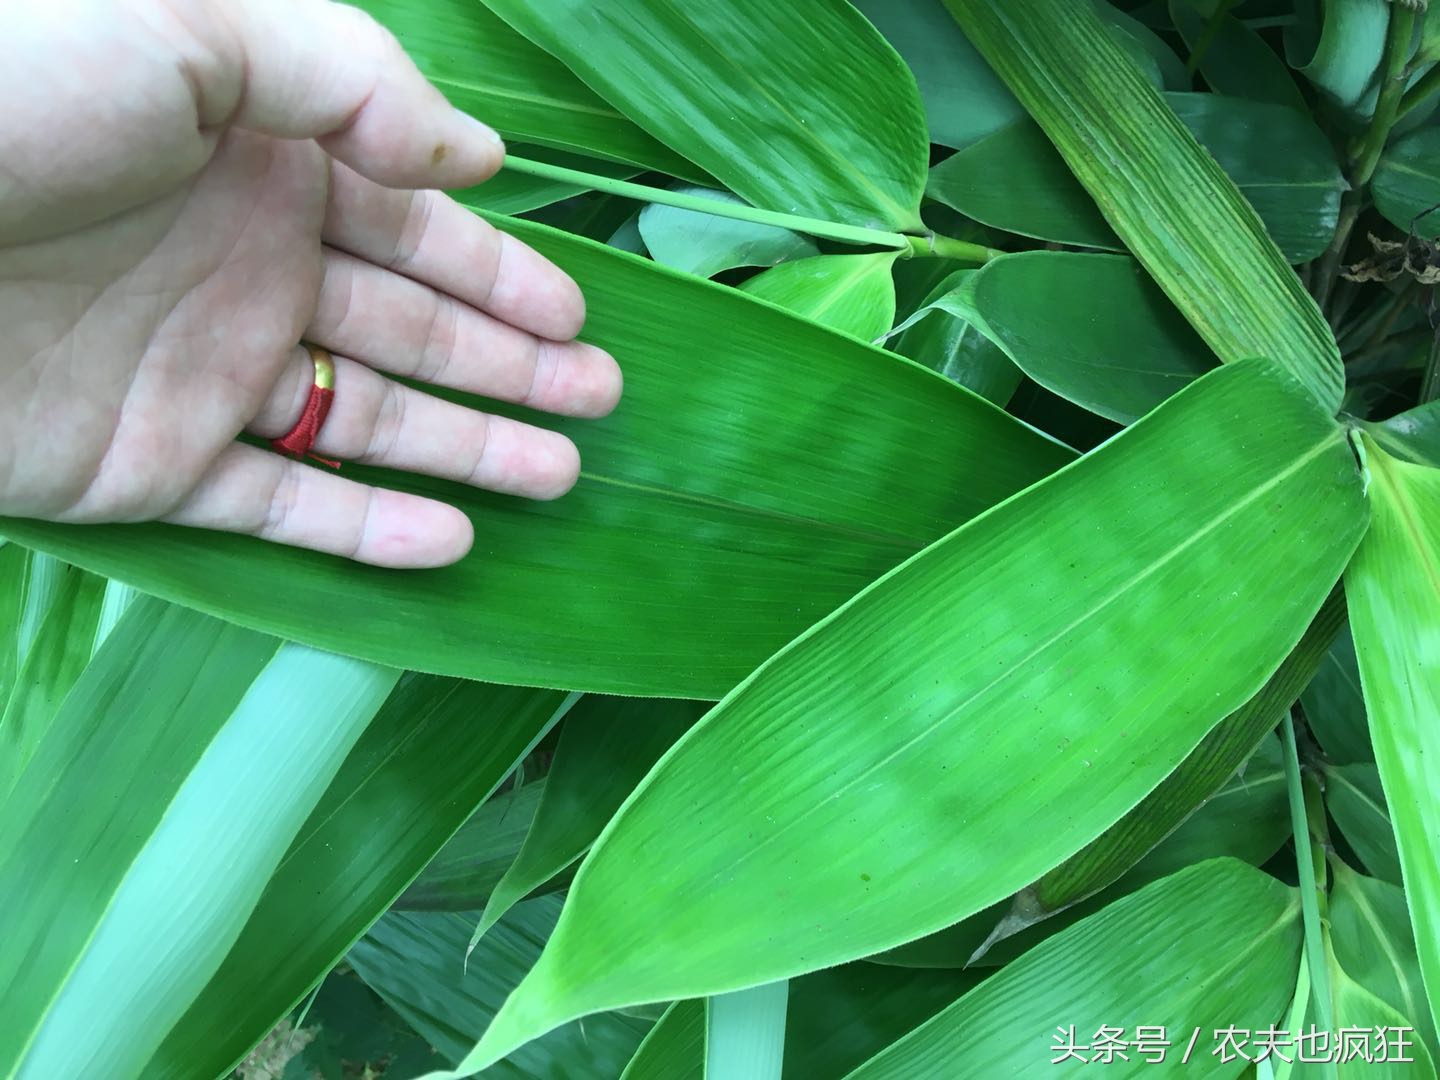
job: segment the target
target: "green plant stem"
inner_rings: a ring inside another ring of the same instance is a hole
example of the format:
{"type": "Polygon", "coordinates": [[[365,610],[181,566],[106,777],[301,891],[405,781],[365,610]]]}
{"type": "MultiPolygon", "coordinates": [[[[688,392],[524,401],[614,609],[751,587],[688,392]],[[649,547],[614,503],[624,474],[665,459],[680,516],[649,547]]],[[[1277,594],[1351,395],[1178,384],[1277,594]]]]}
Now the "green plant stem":
{"type": "Polygon", "coordinates": [[[1397,6],[1392,8],[1382,63],[1380,89],[1373,115],[1365,131],[1352,146],[1347,177],[1350,187],[1343,197],[1335,235],[1321,260],[1315,294],[1318,305],[1325,311],[1337,276],[1340,262],[1361,208],[1365,193],[1394,124],[1405,87],[1405,67],[1414,24],[1414,12],[1397,6]]]}
{"type": "MultiPolygon", "coordinates": [[[[1316,871],[1316,862],[1302,784],[1292,715],[1287,712],[1281,724],[1284,753],[1284,764],[1295,845],[1304,930],[1305,952],[1309,964],[1316,1019],[1322,1031],[1334,1031],[1332,1000],[1323,936],[1316,871]]],[[[1329,1066],[1333,1076],[1334,1064],[1329,1066]]]]}
{"type": "Polygon", "coordinates": [[[825,239],[857,245],[873,245],[901,251],[905,257],[932,256],[982,264],[1004,252],[959,239],[931,234],[920,236],[855,226],[761,209],[740,203],[733,203],[656,188],[508,155],[503,168],[539,178],[578,185],[601,192],[726,218],[779,227],[825,239]]]}
{"type": "Polygon", "coordinates": [[[1186,72],[1193,76],[1197,71],[1205,55],[1213,44],[1219,33],[1223,21],[1236,0],[1221,0],[1207,22],[1186,64],[1186,72]]]}

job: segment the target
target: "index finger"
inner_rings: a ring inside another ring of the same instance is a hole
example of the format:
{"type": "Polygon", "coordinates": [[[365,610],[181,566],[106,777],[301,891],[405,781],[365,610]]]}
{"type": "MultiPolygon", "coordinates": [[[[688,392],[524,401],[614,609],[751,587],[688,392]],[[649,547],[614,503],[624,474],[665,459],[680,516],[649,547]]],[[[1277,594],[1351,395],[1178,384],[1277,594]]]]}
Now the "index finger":
{"type": "Polygon", "coordinates": [[[586,314],[580,289],[569,276],[530,247],[500,231],[441,192],[390,190],[334,161],[332,187],[324,228],[324,241],[362,259],[417,280],[523,330],[551,340],[568,340],[578,334],[586,314]]]}

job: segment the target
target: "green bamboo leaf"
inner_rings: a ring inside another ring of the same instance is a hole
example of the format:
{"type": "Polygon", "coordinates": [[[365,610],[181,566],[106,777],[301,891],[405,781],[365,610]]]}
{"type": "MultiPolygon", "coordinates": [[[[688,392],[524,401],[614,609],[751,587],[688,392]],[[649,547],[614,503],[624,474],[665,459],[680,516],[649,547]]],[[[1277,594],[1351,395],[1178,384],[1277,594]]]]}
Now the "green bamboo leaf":
{"type": "Polygon", "coordinates": [[[621,1075],[619,1080],[705,1080],[706,1005],[702,998],[673,1003],[647,1035],[621,1075]]]}
{"type": "Polygon", "coordinates": [[[1100,20],[1110,29],[1112,38],[1128,52],[1158,89],[1189,90],[1192,80],[1184,65],[1169,45],[1151,28],[1131,14],[1104,0],[1093,0],[1092,6],[1100,20]]]}
{"type": "Polygon", "coordinates": [[[1134,259],[1122,256],[1034,251],[999,257],[965,278],[954,298],[957,307],[1006,353],[1018,368],[1052,392],[1119,423],[1132,422],[1215,365],[1215,357],[1134,259]]]}
{"type": "MultiPolygon", "coordinates": [[[[1164,99],[1204,147],[1209,150],[1261,218],[1269,234],[1292,264],[1310,260],[1323,252],[1334,234],[1344,182],[1330,143],[1308,115],[1287,107],[1205,93],[1168,93],[1164,99]]],[[[1122,246],[1097,207],[1037,125],[1025,119],[969,147],[931,169],[927,194],[991,226],[1043,239],[1115,250],[1122,246]]]]}
{"type": "Polygon", "coordinates": [[[825,326],[871,341],[883,335],[894,323],[896,295],[891,273],[898,252],[878,252],[858,255],[826,255],[788,262],[750,278],[739,287],[744,292],[779,305],[825,326]]]}
{"type": "Polygon", "coordinates": [[[426,866],[424,870],[392,906],[398,910],[470,911],[484,905],[515,859],[533,822],[547,784],[546,778],[542,778],[493,797],[477,810],[426,866]]]}
{"type": "Polygon", "coordinates": [[[7,701],[0,711],[0,803],[11,790],[77,678],[93,654],[106,586],[105,580],[74,567],[62,566],[58,576],[58,587],[40,623],[24,663],[19,669],[7,701]]]}
{"type": "Polygon", "coordinates": [[[1332,884],[1328,902],[1328,911],[1332,945],[1336,961],[1352,979],[1400,1013],[1433,1050],[1436,1044],[1436,1032],[1427,1003],[1403,890],[1400,886],[1356,873],[1341,860],[1331,858],[1332,884]]]}
{"type": "Polygon", "coordinates": [[[781,1080],[789,986],[788,981],[782,981],[709,997],[706,1002],[705,1080],[781,1080]]]}
{"type": "Polygon", "coordinates": [[[1013,0],[1001,6],[982,0],[945,0],[964,31],[1050,137],[1113,228],[1223,362],[1266,356],[1298,378],[1329,410],[1337,409],[1344,386],[1337,346],[1326,322],[1240,192],[1160,96],[1109,38],[1103,26],[1086,7],[1059,0],[1013,0]]]}
{"type": "MultiPolygon", "coordinates": [[[[650,204],[641,211],[638,223],[640,234],[650,254],[657,262],[700,277],[710,277],[723,270],[743,266],[773,266],[786,260],[818,255],[818,248],[810,237],[786,229],[727,218],[665,205],[650,204]]],[[[741,199],[727,192],[692,186],[682,186],[675,189],[682,194],[700,196],[722,203],[744,203],[741,199]]]]}
{"type": "Polygon", "coordinates": [[[542,7],[523,0],[483,0],[487,7],[555,57],[642,128],[716,177],[726,187],[756,206],[852,224],[923,232],[918,212],[928,154],[923,108],[913,78],[898,55],[869,23],[844,0],[814,0],[802,8],[753,0],[725,0],[696,6],[675,0],[553,0],[542,7]]]}
{"type": "Polygon", "coordinates": [[[1372,874],[1397,885],[1401,882],[1401,871],[1389,809],[1376,766],[1367,762],[1326,768],[1325,802],[1341,833],[1372,874]]]}
{"type": "Polygon", "coordinates": [[[572,886],[565,914],[541,960],[463,1065],[473,1070],[566,1018],[621,1004],[713,993],[785,977],[873,953],[933,931],[1016,890],[1087,843],[1136,804],[1220,719],[1255,693],[1294,646],[1356,545],[1367,518],[1354,463],[1341,431],[1285,373],[1258,361],[1213,371],[1103,447],[956,531],[878,582],[764,664],[664,756],[599,838],[572,886]],[[926,626],[900,655],[888,644],[894,626],[926,626]],[[1053,558],[1053,536],[1084,537],[1053,558]],[[678,815],[705,825],[678,835],[672,827],[678,815]],[[743,786],[714,782],[720,772],[747,778],[743,786]],[[1200,673],[1191,659],[1201,649],[1210,661],[1200,673]],[[935,623],[940,610],[965,616],[935,623]],[[939,844],[953,857],[930,859],[939,844]]]}
{"type": "Polygon", "coordinates": [[[515,218],[494,220],[570,271],[587,294],[587,338],[620,356],[627,380],[625,403],[605,421],[565,421],[450,393],[453,398],[562,430],[575,439],[586,467],[578,487],[556,503],[537,503],[436,480],[346,465],[347,476],[446,499],[472,515],[479,537],[473,554],[453,567],[427,571],[383,570],[235,536],[162,525],[69,526],[0,518],[0,533],[164,597],[288,638],[395,666],[498,682],[670,697],[718,698],[784,643],[925,544],[1073,458],[1071,452],[932,372],[741,294],[515,218]]]}
{"type": "Polygon", "coordinates": [[[1223,12],[1205,15],[1187,0],[1169,0],[1168,11],[1175,26],[1193,55],[1200,41],[1209,40],[1197,67],[1208,85],[1218,94],[1287,106],[1307,113],[1309,107],[1285,64],[1258,33],[1233,15],[1223,12]]]}
{"type": "Polygon", "coordinates": [[[1373,760],[1367,721],[1353,642],[1347,625],[1339,634],[1300,700],[1308,726],[1330,761],[1341,765],[1373,760]]]}
{"type": "Polygon", "coordinates": [[[1440,202],[1440,128],[1426,127],[1406,135],[1387,147],[1377,165],[1370,189],[1378,212],[1392,224],[1407,233],[1414,228],[1418,235],[1431,240],[1440,235],[1440,214],[1424,214],[1440,202]]]}
{"type": "Polygon", "coordinates": [[[392,31],[421,70],[455,105],[478,117],[510,138],[589,156],[598,156],[703,182],[704,172],[646,133],[595,93],[563,65],[474,0],[350,0],[392,31]]]}
{"type": "Polygon", "coordinates": [[[1352,628],[1377,763],[1391,813],[1421,965],[1430,994],[1432,1014],[1440,1014],[1440,806],[1429,765],[1440,758],[1440,633],[1436,633],[1436,613],[1440,611],[1440,471],[1396,460],[1364,436],[1373,491],[1374,523],[1345,576],[1352,628]]]}
{"type": "Polygon", "coordinates": [[[876,26],[909,66],[919,86],[931,142],[960,149],[1023,116],[1025,111],[951,19],[941,0],[857,0],[855,6],[876,26]]]}
{"type": "Polygon", "coordinates": [[[343,759],[397,680],[398,672],[230,628],[197,614],[149,602],[134,605],[72,690],[7,803],[6,821],[0,825],[0,902],[5,924],[34,945],[1,962],[0,979],[10,990],[0,1004],[0,1029],[13,1034],[0,1051],[0,1070],[33,1076],[136,1075],[213,973],[239,934],[267,881],[343,759]]]}
{"type": "MultiPolygon", "coordinates": [[[[561,906],[559,897],[541,897],[515,907],[481,944],[465,968],[462,964],[473,918],[457,913],[392,912],[385,915],[349,952],[347,960],[367,983],[450,1061],[458,1060],[484,1029],[507,994],[538,955],[555,922],[561,906]]],[[[488,1070],[486,1075],[501,1080],[549,1080],[556,1077],[618,1076],[635,1051],[650,1024],[614,1013],[570,1024],[521,1049],[488,1070]]]]}
{"type": "Polygon", "coordinates": [[[1338,591],[1327,600],[1299,642],[1257,694],[1215,726],[1177,768],[1149,793],[1134,809],[1085,848],[1048,873],[1016,900],[1017,929],[1108,885],[1133,866],[1241,769],[1267,734],[1279,723],[1319,666],[1344,619],[1344,603],[1338,591]]]}
{"type": "Polygon", "coordinates": [[[620,805],[658,759],[705,711],[705,706],[690,702],[659,699],[614,698],[589,694],[568,714],[548,777],[546,792],[518,854],[486,901],[472,940],[478,940],[512,905],[561,872],[586,852],[620,805]]]}
{"type": "Polygon", "coordinates": [[[887,341],[887,348],[931,369],[1001,406],[1007,403],[1023,379],[1023,373],[1000,348],[963,316],[964,309],[950,302],[949,296],[974,270],[958,270],[940,280],[913,313],[893,332],[895,336],[887,341]]]}
{"type": "Polygon", "coordinates": [[[1212,1055],[1220,1029],[1260,1030],[1277,1025],[1290,998],[1301,944],[1299,904],[1293,891],[1255,869],[1231,860],[1214,860],[1180,872],[1115,903],[1043,943],[849,1075],[848,1080],[883,1080],[935,1075],[1041,1077],[1091,1074],[1084,1066],[1093,1057],[1107,1075],[1146,1076],[1155,1069],[1155,1049],[1145,1054],[1132,1044],[1141,1035],[1131,1024],[1163,1028],[1164,1060],[1176,1063],[1193,1031],[1203,1038],[1190,1066],[1200,1076],[1239,1076],[1247,1060],[1233,1057],[1227,1066],[1212,1055]],[[1094,1055],[1102,1026],[1129,1043],[1125,1060],[1094,1055]],[[1061,1046],[1067,1041],[1077,1049],[1067,1061],[1061,1046]]]}
{"type": "Polygon", "coordinates": [[[224,962],[145,1069],[146,1080],[188,1080],[198,1074],[221,1075],[316,985],[555,722],[574,699],[561,692],[497,686],[406,673],[355,746],[267,884],[247,924],[224,962]]]}
{"type": "Polygon", "coordinates": [[[9,700],[19,663],[20,629],[24,599],[24,582],[31,553],[19,544],[0,543],[0,702],[9,700]]]}
{"type": "Polygon", "coordinates": [[[1288,26],[1285,35],[1285,49],[1290,65],[1302,72],[1329,102],[1354,118],[1363,118],[1373,107],[1373,94],[1366,100],[1381,61],[1389,19],[1390,4],[1385,0],[1306,0],[1298,6],[1299,18],[1288,26]]]}
{"type": "MultiPolygon", "coordinates": [[[[504,168],[484,184],[449,192],[454,199],[467,207],[512,215],[521,214],[571,198],[588,190],[582,185],[546,179],[504,168]]],[[[520,157],[616,179],[629,179],[642,171],[631,165],[603,161],[536,146],[517,144],[507,147],[507,151],[520,157]]]]}
{"type": "Polygon", "coordinates": [[[1337,1030],[1359,1031],[1364,1054],[1373,1054],[1377,1042],[1383,1039],[1387,1052],[1385,1058],[1370,1059],[1357,1055],[1336,1066],[1336,1075],[1342,1080],[1368,1080],[1374,1076],[1389,1080],[1434,1080],[1437,1072],[1425,1043],[1416,1038],[1413,1021],[1351,977],[1341,965],[1327,942],[1327,961],[1332,989],[1334,1023],[1337,1030]]]}
{"type": "Polygon", "coordinates": [[[1418,406],[1381,423],[1368,423],[1364,425],[1368,434],[1388,453],[1414,463],[1440,468],[1440,398],[1418,406]]]}

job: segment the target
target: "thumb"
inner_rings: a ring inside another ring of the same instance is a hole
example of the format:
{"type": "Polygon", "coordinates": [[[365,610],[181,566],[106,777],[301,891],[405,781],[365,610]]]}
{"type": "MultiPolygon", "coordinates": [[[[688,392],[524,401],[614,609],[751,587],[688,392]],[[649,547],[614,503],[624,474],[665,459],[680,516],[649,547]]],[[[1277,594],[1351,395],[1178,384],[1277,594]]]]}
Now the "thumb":
{"type": "Polygon", "coordinates": [[[490,177],[499,169],[505,152],[498,133],[453,107],[419,72],[394,36],[363,10],[328,0],[248,0],[240,5],[223,0],[205,2],[217,38],[210,51],[219,63],[193,67],[202,126],[230,124],[284,138],[314,138],[334,157],[381,185],[408,188],[448,188],[468,186],[490,177]]]}

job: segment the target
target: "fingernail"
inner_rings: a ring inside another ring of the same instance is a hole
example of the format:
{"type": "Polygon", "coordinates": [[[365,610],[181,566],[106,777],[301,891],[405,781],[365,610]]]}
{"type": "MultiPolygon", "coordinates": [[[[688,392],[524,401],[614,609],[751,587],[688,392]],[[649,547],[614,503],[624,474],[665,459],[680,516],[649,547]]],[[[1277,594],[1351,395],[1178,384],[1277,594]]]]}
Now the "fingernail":
{"type": "Polygon", "coordinates": [[[467,123],[473,126],[491,142],[497,145],[503,145],[502,136],[494,129],[467,113],[457,110],[467,123]]]}

